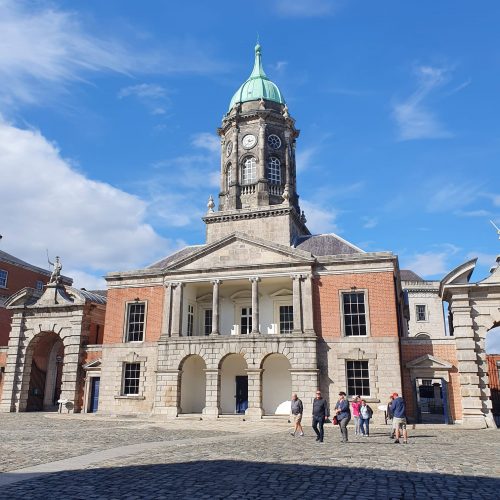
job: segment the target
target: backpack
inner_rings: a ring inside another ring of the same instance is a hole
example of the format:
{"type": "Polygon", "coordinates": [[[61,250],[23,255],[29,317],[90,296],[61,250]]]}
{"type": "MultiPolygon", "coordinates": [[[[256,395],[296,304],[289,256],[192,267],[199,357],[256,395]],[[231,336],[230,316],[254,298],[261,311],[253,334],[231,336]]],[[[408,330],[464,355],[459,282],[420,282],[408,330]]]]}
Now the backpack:
{"type": "Polygon", "coordinates": [[[373,412],[372,408],[368,405],[367,404],[367,409],[369,418],[371,419],[373,416],[373,412]]]}

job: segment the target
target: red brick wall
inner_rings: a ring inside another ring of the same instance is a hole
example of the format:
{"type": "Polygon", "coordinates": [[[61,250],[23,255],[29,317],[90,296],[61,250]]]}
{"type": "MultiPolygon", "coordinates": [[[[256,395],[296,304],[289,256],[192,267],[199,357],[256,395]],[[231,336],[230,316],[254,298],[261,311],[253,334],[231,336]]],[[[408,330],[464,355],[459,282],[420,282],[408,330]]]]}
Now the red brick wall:
{"type": "Polygon", "coordinates": [[[396,302],[394,284],[394,276],[392,272],[373,272],[373,273],[330,275],[324,276],[314,279],[313,284],[314,316],[315,331],[325,339],[338,337],[342,337],[341,308],[339,291],[351,291],[351,287],[367,290],[369,318],[370,325],[369,336],[374,337],[398,337],[398,332],[396,302]]]}
{"type": "Polygon", "coordinates": [[[493,415],[500,415],[500,382],[498,374],[497,362],[500,362],[500,353],[495,355],[487,355],[488,369],[489,381],[489,385],[491,393],[493,415]]]}
{"type": "Polygon", "coordinates": [[[462,409],[460,395],[460,381],[457,366],[457,361],[455,345],[451,344],[447,345],[426,343],[422,344],[401,345],[403,385],[403,394],[407,407],[408,416],[414,421],[416,417],[416,412],[414,396],[414,388],[411,381],[409,369],[404,368],[407,363],[427,354],[437,357],[452,364],[454,368],[449,372],[450,376],[448,387],[449,406],[453,420],[460,420],[462,417],[462,409]]]}
{"type": "MultiPolygon", "coordinates": [[[[0,288],[0,296],[4,297],[8,297],[13,294],[26,287],[36,288],[36,281],[42,281],[44,284],[48,282],[49,276],[36,272],[1,261],[0,262],[0,269],[4,270],[8,272],[7,283],[7,288],[0,288]]],[[[4,308],[0,308],[0,346],[6,346],[8,343],[12,313],[4,308]]]]}
{"type": "Polygon", "coordinates": [[[144,340],[149,342],[156,341],[160,338],[164,295],[164,288],[160,286],[156,287],[129,288],[115,289],[108,289],[103,344],[123,342],[124,332],[124,325],[126,310],[126,303],[138,299],[147,303],[146,329],[144,340]]]}

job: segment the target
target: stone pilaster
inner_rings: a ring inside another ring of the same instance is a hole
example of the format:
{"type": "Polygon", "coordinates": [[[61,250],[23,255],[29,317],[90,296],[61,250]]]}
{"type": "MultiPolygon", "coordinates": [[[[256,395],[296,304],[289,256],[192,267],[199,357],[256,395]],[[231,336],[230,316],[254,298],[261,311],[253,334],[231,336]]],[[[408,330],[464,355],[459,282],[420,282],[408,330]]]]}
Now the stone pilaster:
{"type": "Polygon", "coordinates": [[[260,327],[259,323],[260,319],[259,312],[259,298],[258,283],[261,279],[257,277],[250,278],[252,288],[252,329],[251,334],[260,334],[260,327]]]}
{"type": "Polygon", "coordinates": [[[206,379],[206,398],[205,407],[202,412],[205,418],[212,419],[218,418],[220,411],[219,403],[220,385],[220,369],[205,369],[206,379]]]}
{"type": "Polygon", "coordinates": [[[220,335],[219,327],[220,323],[219,316],[220,316],[219,311],[220,307],[219,292],[219,287],[222,282],[219,280],[213,280],[212,283],[213,287],[212,308],[212,326],[211,335],[220,335]]]}
{"type": "Polygon", "coordinates": [[[164,302],[163,307],[162,327],[161,332],[161,339],[166,339],[169,335],[170,337],[171,325],[172,301],[173,297],[173,288],[172,283],[166,283],[165,286],[164,302]]]}
{"type": "Polygon", "coordinates": [[[302,276],[300,274],[292,275],[293,285],[293,334],[299,334],[303,333],[302,312],[301,289],[301,280],[302,276]]]}
{"type": "Polygon", "coordinates": [[[177,337],[181,336],[182,332],[183,301],[183,290],[184,284],[180,282],[172,283],[172,285],[174,288],[173,300],[171,318],[171,337],[177,337]]]}
{"type": "Polygon", "coordinates": [[[244,414],[251,419],[261,419],[263,414],[262,403],[262,369],[254,368],[250,368],[246,370],[248,377],[248,407],[244,414]]]}
{"type": "Polygon", "coordinates": [[[181,410],[179,405],[180,401],[180,377],[181,371],[178,369],[163,369],[157,372],[156,377],[156,391],[155,398],[154,413],[165,415],[168,417],[176,417],[180,414],[181,410]]]}
{"type": "Polygon", "coordinates": [[[312,279],[312,275],[307,273],[304,277],[301,289],[302,306],[303,318],[303,323],[304,333],[309,334],[314,334],[313,306],[312,279]]]}

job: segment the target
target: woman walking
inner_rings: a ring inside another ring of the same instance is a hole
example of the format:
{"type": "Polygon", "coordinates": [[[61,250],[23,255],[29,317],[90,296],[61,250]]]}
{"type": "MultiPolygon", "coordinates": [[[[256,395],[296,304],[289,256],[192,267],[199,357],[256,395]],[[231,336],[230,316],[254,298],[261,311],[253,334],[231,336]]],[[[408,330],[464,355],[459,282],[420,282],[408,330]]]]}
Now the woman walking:
{"type": "Polygon", "coordinates": [[[373,415],[373,411],[369,405],[367,405],[365,400],[361,400],[360,405],[360,433],[365,437],[369,437],[369,422],[373,415]]]}
{"type": "Polygon", "coordinates": [[[341,434],[342,439],[342,443],[348,443],[348,434],[347,425],[351,418],[351,414],[349,406],[349,402],[347,401],[345,392],[339,392],[339,399],[336,404],[335,407],[336,414],[341,434]]]}
{"type": "Polygon", "coordinates": [[[354,396],[351,405],[355,428],[355,434],[356,436],[361,435],[360,424],[360,408],[361,404],[359,396],[354,396]]]}

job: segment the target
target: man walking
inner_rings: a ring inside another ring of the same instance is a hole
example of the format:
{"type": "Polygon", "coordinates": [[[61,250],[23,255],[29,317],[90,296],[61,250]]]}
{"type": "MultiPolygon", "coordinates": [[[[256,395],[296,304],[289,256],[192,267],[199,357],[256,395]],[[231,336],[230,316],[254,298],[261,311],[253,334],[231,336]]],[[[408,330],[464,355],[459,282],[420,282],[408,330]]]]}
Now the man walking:
{"type": "Polygon", "coordinates": [[[291,399],[291,411],[294,421],[294,432],[290,432],[292,436],[295,436],[298,431],[300,431],[299,436],[304,436],[303,429],[301,423],[303,412],[303,404],[301,400],[297,396],[294,392],[291,399]]]}
{"type": "Polygon", "coordinates": [[[336,404],[335,409],[337,415],[338,423],[341,435],[341,443],[348,443],[348,434],[347,425],[351,418],[351,414],[348,400],[346,398],[346,393],[342,391],[339,394],[339,399],[336,404]]]}
{"type": "Polygon", "coordinates": [[[323,399],[319,390],[316,392],[316,396],[313,402],[312,423],[313,429],[317,436],[316,441],[323,443],[324,433],[324,422],[330,415],[327,401],[323,399]]]}
{"type": "Polygon", "coordinates": [[[400,443],[399,439],[402,431],[403,437],[403,443],[408,444],[407,425],[406,412],[404,399],[395,392],[392,396],[393,400],[391,404],[391,409],[393,416],[393,426],[395,429],[395,439],[394,443],[396,444],[400,443]]]}

